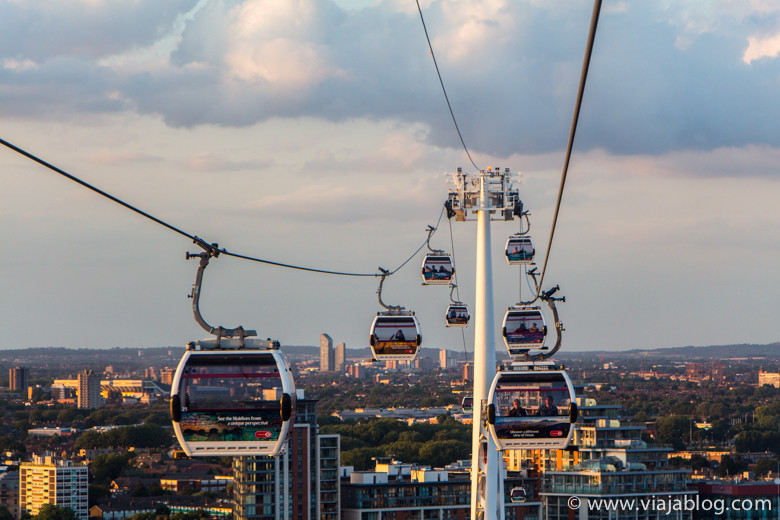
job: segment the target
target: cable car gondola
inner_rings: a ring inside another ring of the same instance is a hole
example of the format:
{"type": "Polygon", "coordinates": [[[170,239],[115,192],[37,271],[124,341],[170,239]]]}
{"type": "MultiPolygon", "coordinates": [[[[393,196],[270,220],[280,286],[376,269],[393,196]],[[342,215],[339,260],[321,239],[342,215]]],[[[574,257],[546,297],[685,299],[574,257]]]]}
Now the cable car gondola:
{"type": "Polygon", "coordinates": [[[514,357],[522,355],[531,350],[543,350],[547,332],[547,328],[544,316],[539,307],[510,307],[505,314],[502,330],[502,334],[510,356],[514,357]]]}
{"type": "Polygon", "coordinates": [[[448,254],[438,251],[436,252],[427,254],[424,258],[421,271],[423,279],[423,285],[448,285],[452,282],[455,270],[452,258],[448,254]]]}
{"type": "Polygon", "coordinates": [[[395,311],[393,312],[378,312],[372,323],[370,333],[370,344],[373,356],[377,361],[392,360],[414,360],[421,344],[421,337],[420,326],[413,312],[407,311],[395,311]]]}
{"type": "Polygon", "coordinates": [[[526,490],[522,487],[516,487],[511,490],[510,495],[510,499],[512,503],[521,503],[526,501],[526,490]]]}
{"type": "Polygon", "coordinates": [[[460,303],[453,303],[448,306],[445,314],[446,324],[447,327],[465,327],[468,325],[470,318],[469,310],[467,305],[460,303]]]}
{"type": "Polygon", "coordinates": [[[190,456],[207,456],[278,455],[286,442],[295,411],[295,387],[290,367],[283,353],[268,346],[278,347],[278,342],[244,339],[244,348],[239,348],[238,340],[212,339],[190,343],[179,364],[172,383],[171,398],[171,412],[175,434],[184,451],[190,456]]]}
{"type": "Polygon", "coordinates": [[[573,425],[577,418],[577,409],[573,387],[565,371],[555,368],[554,363],[542,363],[521,365],[519,370],[516,364],[511,371],[498,371],[489,392],[488,401],[488,425],[493,438],[500,450],[517,449],[565,449],[573,435],[573,425]]]}
{"type": "Polygon", "coordinates": [[[506,258],[509,265],[516,265],[529,264],[533,262],[535,253],[535,249],[532,241],[530,237],[520,234],[515,234],[508,238],[505,249],[506,258]]]}

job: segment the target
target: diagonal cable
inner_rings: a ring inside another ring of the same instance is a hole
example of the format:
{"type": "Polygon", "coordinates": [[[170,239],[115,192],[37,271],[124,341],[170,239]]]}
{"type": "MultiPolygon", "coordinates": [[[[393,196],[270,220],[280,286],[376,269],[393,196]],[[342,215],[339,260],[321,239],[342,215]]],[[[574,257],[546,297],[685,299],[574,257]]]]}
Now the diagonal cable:
{"type": "Polygon", "coordinates": [[[447,94],[432,46],[427,29],[421,8],[418,0],[416,0],[418,10],[430,52],[448,108],[457,133],[460,139],[462,145],[471,163],[477,171],[482,171],[476,165],[470,154],[460,130],[447,94]]]}
{"type": "MultiPolygon", "coordinates": [[[[188,238],[216,256],[218,254],[223,254],[245,260],[287,268],[322,274],[358,277],[381,277],[383,273],[358,273],[329,270],[293,265],[230,252],[225,249],[220,249],[214,244],[210,245],[200,238],[168,223],[90,184],[19,147],[0,137],[0,144],[60,175],[142,216],[178,234],[188,238]]],[[[392,275],[406,265],[427,243],[430,237],[428,237],[407,260],[386,275],[392,275]]],[[[444,209],[438,218],[440,223],[444,209]]],[[[438,223],[433,232],[438,228],[438,223]]]]}
{"type": "Polygon", "coordinates": [[[571,126],[565,160],[562,172],[554,215],[546,252],[539,283],[537,286],[537,299],[541,290],[547,267],[560,208],[575,136],[590,62],[592,54],[598,22],[602,1],[600,0],[594,0],[594,4],[586,50],[583,62],[576,103],[571,126]]]}

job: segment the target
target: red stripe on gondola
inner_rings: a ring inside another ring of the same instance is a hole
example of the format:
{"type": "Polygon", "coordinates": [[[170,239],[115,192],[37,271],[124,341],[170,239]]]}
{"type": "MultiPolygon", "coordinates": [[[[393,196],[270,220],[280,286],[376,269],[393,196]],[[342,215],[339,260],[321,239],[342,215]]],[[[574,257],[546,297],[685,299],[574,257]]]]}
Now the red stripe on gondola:
{"type": "Polygon", "coordinates": [[[497,393],[525,392],[532,391],[568,391],[567,387],[560,388],[556,387],[537,387],[522,387],[498,388],[494,391],[497,393]]]}
{"type": "Polygon", "coordinates": [[[209,373],[205,374],[182,374],[182,378],[186,379],[203,378],[236,378],[234,379],[243,378],[272,378],[270,377],[280,378],[279,373],[209,373]]]}
{"type": "Polygon", "coordinates": [[[194,408],[190,407],[187,412],[196,413],[234,413],[238,414],[241,413],[262,411],[273,412],[280,412],[281,406],[275,407],[253,407],[230,409],[232,408],[194,408]]]}

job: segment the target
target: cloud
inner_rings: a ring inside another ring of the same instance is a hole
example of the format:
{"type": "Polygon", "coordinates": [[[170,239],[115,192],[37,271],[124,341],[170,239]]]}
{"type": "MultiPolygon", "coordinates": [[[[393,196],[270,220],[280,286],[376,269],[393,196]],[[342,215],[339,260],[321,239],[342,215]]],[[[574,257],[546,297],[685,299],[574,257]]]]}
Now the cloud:
{"type": "MultiPolygon", "coordinates": [[[[163,118],[172,127],[211,125],[244,127],[275,118],[319,118],[336,122],[362,118],[425,126],[424,145],[458,149],[460,141],[452,125],[415,6],[387,0],[359,9],[345,9],[330,0],[177,0],[160,5],[150,0],[110,2],[12,2],[0,0],[0,60],[0,115],[41,117],[129,111],[163,118]]],[[[677,150],[701,150],[748,146],[780,146],[778,91],[780,87],[778,8],[767,2],[702,4],[620,2],[602,12],[575,148],[582,150],[601,148],[617,154],[659,154],[677,150]]],[[[542,2],[499,0],[424,1],[423,12],[452,107],[467,145],[476,154],[500,155],[549,153],[565,148],[591,12],[591,2],[542,2]]]]}
{"type": "Polygon", "coordinates": [[[13,70],[20,70],[33,69],[38,67],[38,64],[33,61],[29,59],[18,60],[11,58],[5,58],[3,61],[3,68],[13,70]]]}
{"type": "Polygon", "coordinates": [[[159,162],[163,160],[160,156],[136,152],[122,151],[118,151],[111,149],[102,149],[85,156],[84,161],[89,164],[105,165],[109,165],[129,163],[138,163],[159,162]]]}
{"type": "Polygon", "coordinates": [[[766,38],[748,37],[748,46],[743,55],[743,61],[748,64],[756,60],[767,57],[772,58],[776,58],[780,52],[780,33],[766,38]]]}
{"type": "Polygon", "coordinates": [[[210,152],[198,152],[191,155],[186,161],[186,165],[190,170],[201,171],[223,171],[258,170],[268,167],[271,163],[270,161],[238,161],[222,155],[210,152]]]}

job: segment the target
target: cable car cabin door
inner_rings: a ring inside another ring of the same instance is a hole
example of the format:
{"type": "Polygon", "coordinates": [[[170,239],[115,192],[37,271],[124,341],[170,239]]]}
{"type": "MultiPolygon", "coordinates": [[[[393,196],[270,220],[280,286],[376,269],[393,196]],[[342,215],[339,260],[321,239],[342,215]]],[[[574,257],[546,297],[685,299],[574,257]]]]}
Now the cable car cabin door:
{"type": "Polygon", "coordinates": [[[554,371],[501,371],[497,373],[490,390],[488,398],[489,405],[488,416],[489,430],[500,450],[526,449],[565,449],[572,438],[576,419],[576,405],[573,387],[565,371],[554,371]]]}
{"type": "Polygon", "coordinates": [[[186,351],[178,367],[172,383],[171,410],[175,434],[184,451],[190,456],[278,455],[287,440],[290,426],[294,421],[295,403],[295,388],[289,364],[283,354],[277,351],[241,350],[186,351]]]}

